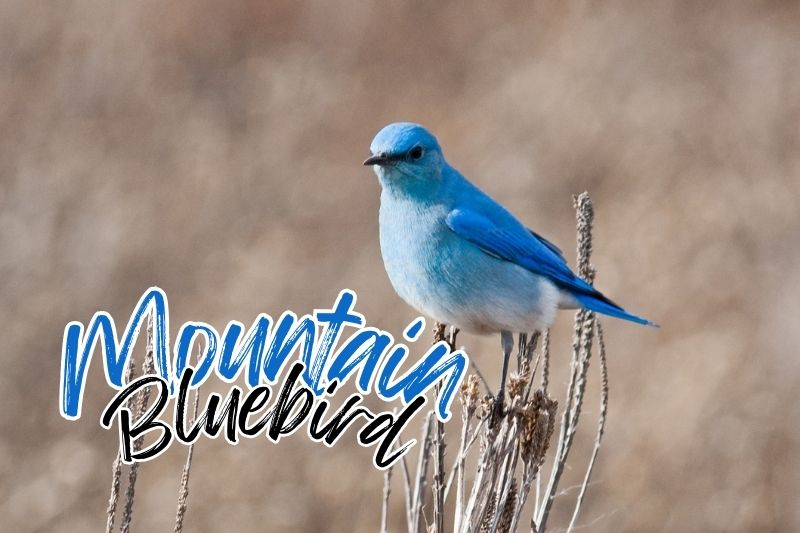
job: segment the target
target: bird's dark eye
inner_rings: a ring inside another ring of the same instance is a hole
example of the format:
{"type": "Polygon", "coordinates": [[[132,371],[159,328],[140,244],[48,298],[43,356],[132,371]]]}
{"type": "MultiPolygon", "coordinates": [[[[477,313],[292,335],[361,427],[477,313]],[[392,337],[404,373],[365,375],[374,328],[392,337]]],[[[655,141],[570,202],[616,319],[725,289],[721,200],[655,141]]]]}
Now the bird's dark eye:
{"type": "Polygon", "coordinates": [[[416,146],[409,151],[409,155],[410,159],[414,160],[418,160],[422,158],[424,152],[422,147],[418,146],[416,146]]]}

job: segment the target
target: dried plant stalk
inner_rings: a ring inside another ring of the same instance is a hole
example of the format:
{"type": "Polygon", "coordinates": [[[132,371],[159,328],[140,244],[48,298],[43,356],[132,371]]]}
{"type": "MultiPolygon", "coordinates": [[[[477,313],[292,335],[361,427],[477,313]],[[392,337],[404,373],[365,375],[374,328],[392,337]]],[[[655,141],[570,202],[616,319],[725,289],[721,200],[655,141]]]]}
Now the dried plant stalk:
{"type": "MultiPolygon", "coordinates": [[[[174,533],[181,533],[183,530],[183,524],[188,504],[189,484],[189,480],[193,457],[195,443],[193,441],[188,448],[186,461],[183,468],[180,483],[178,494],[178,500],[174,533]]],[[[200,392],[198,387],[195,391],[191,424],[195,423],[198,417],[200,392]]],[[[195,360],[199,362],[201,354],[201,349],[199,343],[195,360]]]]}
{"type": "MultiPolygon", "coordinates": [[[[130,533],[130,529],[133,512],[133,508],[135,493],[135,486],[137,482],[139,463],[134,461],[129,470],[128,483],[126,494],[126,500],[121,525],[121,529],[122,533],[130,533]]],[[[152,373],[154,368],[153,359],[153,355],[154,349],[153,345],[152,320],[152,315],[148,318],[147,337],[147,346],[145,358],[142,365],[142,375],[147,375],[152,373]]],[[[135,408],[135,419],[140,419],[147,407],[149,400],[150,392],[150,388],[146,387],[136,395],[135,408]]],[[[144,436],[140,436],[133,442],[133,451],[140,450],[144,440],[144,436]]]]}
{"type": "Polygon", "coordinates": [[[388,533],[388,518],[389,502],[391,491],[391,481],[393,466],[391,466],[385,470],[384,477],[383,500],[381,518],[381,533],[388,533]]]}
{"type": "Polygon", "coordinates": [[[597,431],[590,460],[586,471],[569,525],[567,529],[568,533],[573,530],[588,487],[591,479],[591,475],[599,452],[607,418],[609,392],[606,350],[602,327],[600,322],[596,320],[595,324],[599,350],[599,357],[601,372],[601,407],[597,431]]]}
{"type": "MultiPolygon", "coordinates": [[[[457,477],[454,530],[459,532],[464,506],[465,480],[465,464],[467,452],[475,440],[470,434],[470,427],[477,408],[480,394],[479,379],[476,375],[470,375],[462,385],[460,397],[462,406],[462,429],[459,452],[454,465],[454,471],[457,477]]],[[[477,430],[472,434],[477,436],[477,430]]]]}
{"type": "MultiPolygon", "coordinates": [[[[112,484],[107,511],[107,516],[106,533],[113,533],[115,521],[116,512],[121,484],[122,466],[123,466],[122,457],[122,450],[118,447],[116,457],[112,465],[112,484]]],[[[128,384],[135,376],[135,359],[132,352],[125,370],[123,383],[128,384]]],[[[131,407],[132,400],[129,398],[125,404],[127,408],[131,407]]]]}
{"type": "MultiPolygon", "coordinates": [[[[435,422],[436,428],[434,440],[434,477],[432,486],[433,490],[434,516],[434,531],[437,533],[444,533],[444,457],[445,453],[444,430],[444,424],[436,417],[435,422]]],[[[447,340],[445,336],[446,325],[437,323],[434,329],[434,343],[447,340]]],[[[435,384],[433,405],[435,405],[435,400],[439,395],[441,391],[441,382],[435,384]]],[[[452,343],[449,347],[453,348],[452,343]]]]}
{"type": "MultiPolygon", "coordinates": [[[[570,380],[567,389],[565,410],[563,412],[555,458],[547,488],[543,495],[543,500],[535,519],[538,531],[544,531],[556,494],[557,488],[571,449],[582,407],[594,333],[594,313],[581,308],[576,315],[574,330],[570,380]]],[[[576,211],[578,242],[578,275],[590,284],[594,281],[594,271],[590,262],[592,246],[593,206],[589,194],[585,192],[573,199],[576,211]]]]}
{"type": "Polygon", "coordinates": [[[420,452],[418,460],[415,485],[412,498],[412,506],[409,512],[411,519],[408,530],[411,532],[417,532],[420,524],[420,519],[423,514],[422,509],[424,501],[424,490],[427,483],[427,473],[432,439],[431,439],[433,412],[431,411],[426,416],[424,420],[420,442],[420,452]]]}

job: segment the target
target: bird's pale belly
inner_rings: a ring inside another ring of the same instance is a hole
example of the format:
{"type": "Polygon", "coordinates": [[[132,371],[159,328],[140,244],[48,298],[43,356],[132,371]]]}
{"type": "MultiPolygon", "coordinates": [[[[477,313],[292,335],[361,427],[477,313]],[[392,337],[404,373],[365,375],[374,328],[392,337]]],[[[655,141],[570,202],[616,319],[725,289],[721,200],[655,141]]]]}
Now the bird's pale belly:
{"type": "Polygon", "coordinates": [[[458,237],[447,229],[436,233],[416,231],[414,222],[397,227],[381,219],[381,246],[385,267],[394,288],[405,301],[422,313],[436,320],[476,333],[489,333],[505,330],[515,332],[530,331],[548,328],[553,319],[560,299],[560,291],[548,280],[512,263],[490,256],[474,245],[458,237]]]}

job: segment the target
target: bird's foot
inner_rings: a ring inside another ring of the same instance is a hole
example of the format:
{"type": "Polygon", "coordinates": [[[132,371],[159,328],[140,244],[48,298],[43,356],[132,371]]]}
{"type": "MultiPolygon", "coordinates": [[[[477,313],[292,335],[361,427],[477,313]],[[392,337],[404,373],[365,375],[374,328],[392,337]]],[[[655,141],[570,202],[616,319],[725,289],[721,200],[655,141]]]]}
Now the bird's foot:
{"type": "Polygon", "coordinates": [[[499,421],[503,418],[504,414],[504,391],[500,391],[495,397],[492,406],[489,422],[489,428],[494,429],[499,421]]]}

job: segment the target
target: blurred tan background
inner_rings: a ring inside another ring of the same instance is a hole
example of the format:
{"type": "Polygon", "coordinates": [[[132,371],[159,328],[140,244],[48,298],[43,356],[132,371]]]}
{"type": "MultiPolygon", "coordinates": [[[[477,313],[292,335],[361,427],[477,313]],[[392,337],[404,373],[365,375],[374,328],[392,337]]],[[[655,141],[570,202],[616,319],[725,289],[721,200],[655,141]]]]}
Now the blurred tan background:
{"type": "MultiPolygon", "coordinates": [[[[306,311],[331,304],[341,287],[353,288],[370,323],[398,335],[415,314],[392,291],[381,264],[377,236],[378,182],[362,164],[374,133],[391,120],[419,121],[436,132],[451,162],[538,231],[560,245],[574,265],[574,217],[570,196],[587,189],[595,199],[597,285],[625,306],[662,324],[660,331],[606,320],[612,392],[607,439],[580,522],[590,531],[797,531],[800,527],[800,364],[797,325],[800,314],[800,6],[794,2],[607,2],[539,2],[526,7],[424,3],[182,1],[74,2],[3,1],[0,5],[0,277],[3,370],[0,374],[0,515],[5,531],[97,531],[103,528],[117,435],[100,429],[96,420],[112,393],[103,382],[99,357],[91,369],[82,420],[68,423],[57,415],[58,370],[63,326],[70,320],[86,321],[101,308],[124,324],[143,289],[158,284],[169,295],[173,333],[186,320],[251,322],[257,312],[306,311]]],[[[379,521],[382,475],[370,467],[371,450],[360,449],[351,434],[331,450],[296,436],[277,447],[260,438],[235,447],[205,438],[196,448],[187,531],[376,531],[379,521]]],[[[134,529],[171,531],[183,448],[175,445],[166,456],[140,470],[134,529]]],[[[498,339],[463,336],[459,339],[486,373],[498,378],[498,339]]],[[[570,315],[562,315],[555,330],[562,366],[568,357],[570,315]]],[[[587,450],[577,449],[573,469],[582,472],[587,450]]],[[[394,500],[393,525],[403,525],[399,498],[394,500]]],[[[588,409],[587,436],[595,428],[588,409]]]]}

